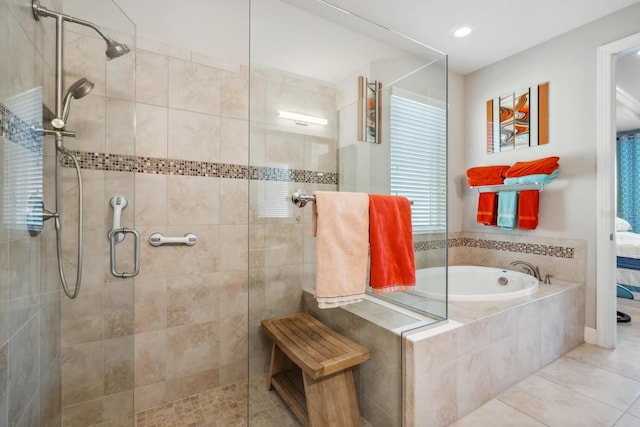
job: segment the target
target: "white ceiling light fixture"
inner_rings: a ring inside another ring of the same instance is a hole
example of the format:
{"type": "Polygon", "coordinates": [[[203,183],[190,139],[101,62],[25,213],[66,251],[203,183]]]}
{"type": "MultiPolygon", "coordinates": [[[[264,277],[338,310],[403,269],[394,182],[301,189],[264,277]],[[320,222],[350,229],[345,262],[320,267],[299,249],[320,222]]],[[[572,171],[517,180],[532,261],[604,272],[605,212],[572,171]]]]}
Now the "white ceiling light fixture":
{"type": "Polygon", "coordinates": [[[299,113],[297,113],[286,111],[278,111],[276,116],[282,119],[292,120],[297,124],[306,126],[310,124],[320,125],[325,126],[328,124],[328,120],[324,118],[321,118],[299,113]]]}
{"type": "Polygon", "coordinates": [[[461,25],[463,26],[458,26],[451,29],[450,34],[455,37],[458,38],[463,38],[467,36],[471,33],[473,29],[471,26],[467,25],[461,25]]]}

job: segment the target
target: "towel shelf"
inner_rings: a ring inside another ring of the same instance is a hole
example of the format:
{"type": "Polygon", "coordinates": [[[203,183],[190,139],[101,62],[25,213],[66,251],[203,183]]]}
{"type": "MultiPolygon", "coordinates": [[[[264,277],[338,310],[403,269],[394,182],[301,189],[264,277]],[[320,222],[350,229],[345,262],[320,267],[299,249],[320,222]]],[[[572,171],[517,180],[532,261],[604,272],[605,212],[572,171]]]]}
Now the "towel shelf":
{"type": "Polygon", "coordinates": [[[528,184],[503,184],[495,185],[473,186],[469,188],[475,188],[480,193],[492,192],[509,191],[517,191],[534,190],[543,191],[544,187],[544,183],[532,183],[528,184]]]}

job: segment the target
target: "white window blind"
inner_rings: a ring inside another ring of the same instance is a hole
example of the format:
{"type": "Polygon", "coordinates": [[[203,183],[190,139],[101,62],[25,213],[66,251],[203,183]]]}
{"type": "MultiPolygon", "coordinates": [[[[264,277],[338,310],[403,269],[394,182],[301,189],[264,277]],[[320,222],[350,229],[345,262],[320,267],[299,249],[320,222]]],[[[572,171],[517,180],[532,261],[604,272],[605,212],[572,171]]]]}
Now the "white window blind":
{"type": "Polygon", "coordinates": [[[412,203],[413,232],[445,231],[446,226],[446,111],[443,107],[427,100],[404,94],[395,90],[390,99],[390,124],[391,194],[406,196],[412,203]]]}

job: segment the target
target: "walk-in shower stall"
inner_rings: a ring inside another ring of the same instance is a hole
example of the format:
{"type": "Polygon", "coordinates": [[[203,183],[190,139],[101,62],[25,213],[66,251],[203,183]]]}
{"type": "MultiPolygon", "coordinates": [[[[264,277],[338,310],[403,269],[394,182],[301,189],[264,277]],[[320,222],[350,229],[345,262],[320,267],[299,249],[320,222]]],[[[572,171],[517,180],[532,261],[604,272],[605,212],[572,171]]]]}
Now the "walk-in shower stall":
{"type": "Polygon", "coordinates": [[[447,58],[443,54],[363,18],[366,10],[345,11],[318,0],[215,0],[192,8],[174,1],[41,0],[32,3],[0,0],[0,55],[8,60],[0,61],[0,148],[2,203],[0,234],[0,425],[78,426],[223,425],[294,426],[300,423],[267,384],[271,344],[260,325],[262,320],[304,311],[370,350],[371,358],[354,370],[362,425],[395,426],[403,425],[402,334],[447,319],[446,275],[441,275],[421,291],[368,296],[363,303],[321,311],[315,301],[315,241],[311,234],[312,201],[303,207],[292,203],[292,196],[322,190],[404,195],[411,201],[416,268],[447,266],[446,191],[447,58]]]}

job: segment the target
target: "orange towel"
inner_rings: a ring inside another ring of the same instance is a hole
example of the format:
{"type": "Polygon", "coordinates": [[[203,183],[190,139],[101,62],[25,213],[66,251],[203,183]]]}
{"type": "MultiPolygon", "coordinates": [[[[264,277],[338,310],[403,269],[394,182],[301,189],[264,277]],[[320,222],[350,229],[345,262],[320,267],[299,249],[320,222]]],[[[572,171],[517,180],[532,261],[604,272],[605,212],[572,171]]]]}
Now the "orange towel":
{"type": "Polygon", "coordinates": [[[524,229],[535,229],[538,224],[539,198],[539,190],[526,190],[519,192],[518,209],[518,227],[524,229]]]}
{"type": "Polygon", "coordinates": [[[316,242],[316,284],[315,295],[319,308],[330,308],[362,301],[365,295],[369,236],[369,196],[364,193],[334,192],[316,191],[312,211],[312,234],[317,237],[316,242]]]}
{"type": "Polygon", "coordinates": [[[493,192],[488,192],[484,193],[480,193],[479,195],[477,211],[477,222],[489,226],[493,226],[497,225],[497,215],[498,197],[497,193],[493,192]]]}
{"type": "Polygon", "coordinates": [[[535,174],[550,174],[559,167],[558,163],[559,157],[553,156],[526,162],[517,162],[505,172],[505,177],[518,177],[535,174]]]}
{"type": "Polygon", "coordinates": [[[504,174],[510,167],[507,165],[498,165],[496,166],[489,166],[473,167],[467,170],[468,185],[472,186],[485,185],[492,185],[501,184],[505,176],[504,174]]]}
{"type": "Polygon", "coordinates": [[[369,233],[370,255],[370,283],[373,293],[388,293],[397,291],[415,290],[415,265],[412,230],[410,201],[406,198],[398,196],[376,195],[369,195],[369,233]]]}
{"type": "MultiPolygon", "coordinates": [[[[498,165],[496,166],[473,167],[467,170],[468,185],[473,186],[503,184],[504,174],[510,167],[506,165],[498,165]]],[[[493,192],[479,193],[477,213],[477,222],[489,226],[493,226],[497,224],[497,193],[493,192]]]]}

